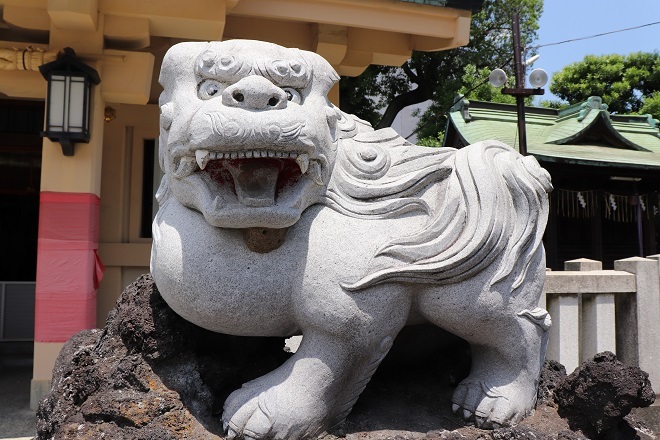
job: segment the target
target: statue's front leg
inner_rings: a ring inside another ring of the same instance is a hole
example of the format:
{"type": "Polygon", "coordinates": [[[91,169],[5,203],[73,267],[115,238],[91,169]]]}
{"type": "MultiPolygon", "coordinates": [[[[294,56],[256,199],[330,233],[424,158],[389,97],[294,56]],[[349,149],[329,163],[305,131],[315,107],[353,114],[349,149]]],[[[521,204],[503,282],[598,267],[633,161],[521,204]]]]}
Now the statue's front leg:
{"type": "Polygon", "coordinates": [[[326,429],[329,415],[336,404],[336,397],[346,372],[346,364],[350,362],[351,350],[335,338],[320,334],[306,334],[298,351],[279,368],[266,375],[248,383],[228,397],[224,407],[223,423],[228,431],[228,438],[240,437],[259,439],[265,438],[286,439],[295,439],[312,438],[326,429]]]}
{"type": "Polygon", "coordinates": [[[350,303],[322,312],[323,305],[312,310],[306,318],[319,320],[303,327],[303,340],[297,352],[279,368],[266,375],[248,383],[230,395],[225,403],[223,422],[229,438],[296,440],[314,438],[345,417],[380,362],[388,352],[397,333],[405,323],[410,301],[399,294],[397,299],[384,297],[378,292],[372,292],[370,296],[364,293],[357,294],[367,301],[350,299],[350,303]],[[378,300],[382,301],[376,309],[369,307],[378,300]]]}

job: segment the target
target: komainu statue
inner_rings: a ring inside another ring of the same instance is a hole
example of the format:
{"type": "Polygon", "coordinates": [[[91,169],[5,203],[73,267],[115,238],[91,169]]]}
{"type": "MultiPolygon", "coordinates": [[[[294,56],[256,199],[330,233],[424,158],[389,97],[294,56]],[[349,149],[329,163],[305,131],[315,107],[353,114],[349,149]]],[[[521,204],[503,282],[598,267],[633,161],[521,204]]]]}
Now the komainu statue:
{"type": "Polygon", "coordinates": [[[223,42],[193,42],[174,45],[164,58],[160,79],[162,85],[159,160],[165,174],[157,195],[159,211],[154,222],[151,271],[161,293],[172,309],[194,324],[216,332],[248,336],[304,336],[299,350],[282,366],[234,391],[226,400],[222,417],[229,438],[294,440],[312,438],[344,419],[405,324],[430,322],[470,342],[472,350],[472,373],[456,387],[452,400],[454,410],[484,429],[516,423],[533,408],[551,317],[537,306],[544,282],[545,257],[541,239],[548,213],[549,174],[531,157],[524,157],[499,142],[482,142],[462,149],[417,147],[388,129],[374,131],[369,124],[339,110],[326,96],[339,77],[329,64],[317,54],[263,42],[232,40],[223,42]]]}

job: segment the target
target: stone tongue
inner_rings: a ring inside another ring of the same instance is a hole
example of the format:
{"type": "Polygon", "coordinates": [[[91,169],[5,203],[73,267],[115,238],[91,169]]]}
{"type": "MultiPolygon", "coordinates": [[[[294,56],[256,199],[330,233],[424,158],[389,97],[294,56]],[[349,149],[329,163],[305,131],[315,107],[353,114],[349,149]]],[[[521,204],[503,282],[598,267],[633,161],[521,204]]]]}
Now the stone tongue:
{"type": "Polygon", "coordinates": [[[226,166],[233,178],[236,194],[240,203],[246,206],[255,207],[265,207],[274,205],[278,178],[281,167],[279,161],[261,160],[251,160],[237,160],[227,161],[226,166]]]}

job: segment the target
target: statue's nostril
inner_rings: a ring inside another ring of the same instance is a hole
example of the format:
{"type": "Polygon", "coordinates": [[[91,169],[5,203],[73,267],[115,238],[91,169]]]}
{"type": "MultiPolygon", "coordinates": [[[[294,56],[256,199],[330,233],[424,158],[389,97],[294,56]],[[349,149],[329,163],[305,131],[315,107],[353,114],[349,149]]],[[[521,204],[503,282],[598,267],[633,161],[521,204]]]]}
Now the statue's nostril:
{"type": "Polygon", "coordinates": [[[238,102],[243,102],[244,100],[244,96],[242,93],[238,92],[234,92],[232,95],[235,101],[236,100],[238,102]]]}
{"type": "Polygon", "coordinates": [[[273,107],[277,105],[279,103],[279,99],[275,97],[271,97],[268,102],[268,105],[273,107]]]}

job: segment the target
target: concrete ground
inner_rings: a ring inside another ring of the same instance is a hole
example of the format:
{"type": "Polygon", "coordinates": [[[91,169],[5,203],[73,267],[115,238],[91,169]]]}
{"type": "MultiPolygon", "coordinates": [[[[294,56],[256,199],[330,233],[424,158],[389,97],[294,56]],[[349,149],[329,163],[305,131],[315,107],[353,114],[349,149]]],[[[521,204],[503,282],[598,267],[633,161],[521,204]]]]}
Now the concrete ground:
{"type": "Polygon", "coordinates": [[[32,439],[36,431],[36,413],[29,408],[30,392],[30,383],[32,375],[32,344],[0,343],[0,440],[32,439]]]}

